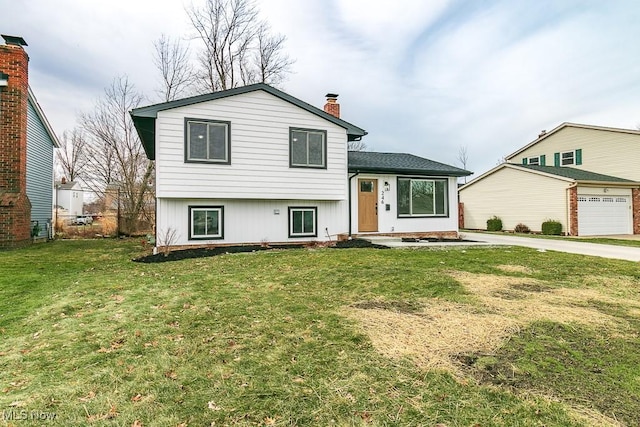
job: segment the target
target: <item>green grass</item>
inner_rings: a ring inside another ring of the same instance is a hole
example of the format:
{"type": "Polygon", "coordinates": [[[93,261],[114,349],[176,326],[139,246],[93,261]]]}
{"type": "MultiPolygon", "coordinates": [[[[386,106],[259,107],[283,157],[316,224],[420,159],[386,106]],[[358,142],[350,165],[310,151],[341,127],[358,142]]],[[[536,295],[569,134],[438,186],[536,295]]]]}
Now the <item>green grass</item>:
{"type": "MultiPolygon", "coordinates": [[[[539,252],[523,248],[447,250],[304,249],[229,255],[158,264],[136,264],[129,260],[141,254],[138,241],[60,241],[0,254],[0,409],[5,416],[22,412],[56,413],[55,421],[1,421],[0,425],[133,425],[137,421],[143,426],[266,425],[391,425],[404,426],[444,424],[448,426],[582,426],[569,408],[578,401],[632,425],[639,422],[640,406],[626,396],[638,395],[637,366],[640,354],[637,338],[622,338],[589,328],[537,323],[514,337],[495,355],[496,370],[513,362],[527,378],[509,385],[490,380],[478,370],[462,381],[443,371],[422,371],[408,359],[392,360],[377,352],[369,339],[343,311],[345,307],[367,301],[388,301],[390,307],[420,307],[423,301],[450,301],[473,305],[474,299],[447,272],[454,270],[507,275],[496,267],[507,263],[533,268],[535,278],[556,287],[590,287],[637,300],[640,271],[636,263],[539,252]],[[632,287],[601,282],[592,277],[624,278],[632,287]],[[585,389],[575,387],[575,377],[587,377],[585,389]],[[623,395],[621,405],[610,404],[623,395]],[[564,356],[570,350],[581,357],[564,356]],[[589,374],[597,365],[602,371],[589,374]]],[[[600,309],[629,322],[638,321],[626,307],[604,306],[600,309]]]]}

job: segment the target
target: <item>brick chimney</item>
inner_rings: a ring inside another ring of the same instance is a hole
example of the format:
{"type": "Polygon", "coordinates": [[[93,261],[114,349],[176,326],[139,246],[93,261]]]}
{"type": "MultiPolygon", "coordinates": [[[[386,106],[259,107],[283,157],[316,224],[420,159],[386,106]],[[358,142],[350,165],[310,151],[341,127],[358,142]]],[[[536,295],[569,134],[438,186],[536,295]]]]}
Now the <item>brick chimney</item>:
{"type": "Polygon", "coordinates": [[[336,94],[328,93],[326,96],[327,100],[325,105],[324,107],[324,111],[338,118],[340,118],[340,106],[337,102],[337,100],[338,94],[336,94]]]}
{"type": "Polygon", "coordinates": [[[22,46],[26,44],[22,38],[2,35],[5,40],[6,44],[0,46],[0,73],[3,77],[0,89],[0,247],[12,247],[21,246],[30,242],[30,228],[31,204],[26,193],[27,137],[28,75],[28,56],[22,46]]]}

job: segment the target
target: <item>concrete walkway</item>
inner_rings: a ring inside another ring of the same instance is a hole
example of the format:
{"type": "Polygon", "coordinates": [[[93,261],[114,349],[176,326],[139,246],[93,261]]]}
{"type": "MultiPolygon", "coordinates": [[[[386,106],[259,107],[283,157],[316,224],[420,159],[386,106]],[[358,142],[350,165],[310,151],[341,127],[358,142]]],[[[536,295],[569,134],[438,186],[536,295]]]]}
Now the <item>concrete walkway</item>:
{"type": "Polygon", "coordinates": [[[453,247],[484,246],[493,246],[497,245],[529,247],[540,250],[546,250],[625,260],[640,262],[640,247],[633,247],[581,242],[578,238],[572,239],[559,240],[517,236],[474,232],[460,232],[461,239],[470,240],[474,242],[403,242],[398,238],[379,236],[372,236],[366,239],[373,243],[395,248],[453,247]]]}
{"type": "Polygon", "coordinates": [[[560,240],[536,238],[531,238],[518,236],[471,232],[460,232],[462,238],[475,241],[498,245],[524,246],[541,250],[549,250],[608,258],[626,260],[640,262],[640,247],[633,247],[581,242],[577,239],[575,240],[560,240]]]}

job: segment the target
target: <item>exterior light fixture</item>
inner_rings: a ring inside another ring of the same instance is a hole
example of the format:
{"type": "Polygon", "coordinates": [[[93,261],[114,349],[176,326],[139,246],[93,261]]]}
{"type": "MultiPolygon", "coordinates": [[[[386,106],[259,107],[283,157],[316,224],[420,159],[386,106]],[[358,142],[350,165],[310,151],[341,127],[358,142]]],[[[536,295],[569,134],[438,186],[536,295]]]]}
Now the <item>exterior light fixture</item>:
{"type": "Polygon", "coordinates": [[[386,181],[384,183],[384,190],[386,191],[390,191],[390,183],[386,181]]]}

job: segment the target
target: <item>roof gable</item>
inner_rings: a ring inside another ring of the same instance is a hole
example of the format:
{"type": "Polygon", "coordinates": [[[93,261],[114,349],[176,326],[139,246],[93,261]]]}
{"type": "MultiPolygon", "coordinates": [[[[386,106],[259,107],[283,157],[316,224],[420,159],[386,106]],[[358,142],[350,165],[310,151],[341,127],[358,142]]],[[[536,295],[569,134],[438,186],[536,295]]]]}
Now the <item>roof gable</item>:
{"type": "Polygon", "coordinates": [[[231,89],[152,105],[133,109],[130,113],[147,155],[150,160],[155,159],[155,122],[158,112],[215,100],[261,90],[339,126],[347,130],[348,141],[357,140],[368,133],[364,130],[303,101],[264,83],[258,83],[250,85],[231,89]]]}
{"type": "Polygon", "coordinates": [[[571,179],[577,181],[587,181],[600,182],[613,183],[617,182],[622,183],[633,183],[634,181],[612,176],[569,167],[530,165],[521,165],[513,164],[513,166],[545,173],[571,179]]]}
{"type": "Polygon", "coordinates": [[[514,157],[533,146],[548,138],[566,128],[577,128],[595,130],[609,132],[616,132],[640,135],[640,130],[617,128],[598,126],[564,122],[552,130],[541,134],[538,138],[514,152],[506,156],[505,160],[509,161],[514,157]]]}
{"type": "Polygon", "coordinates": [[[544,166],[534,165],[524,165],[505,162],[497,166],[464,185],[459,188],[459,192],[471,186],[498,171],[505,168],[521,171],[527,173],[531,173],[547,177],[547,178],[561,180],[570,183],[593,183],[626,185],[637,185],[638,183],[630,180],[569,167],[544,166]]]}
{"type": "Polygon", "coordinates": [[[469,171],[410,154],[402,153],[388,153],[357,151],[350,151],[348,154],[348,171],[353,172],[395,173],[437,176],[453,176],[458,177],[472,175],[469,171]]]}

